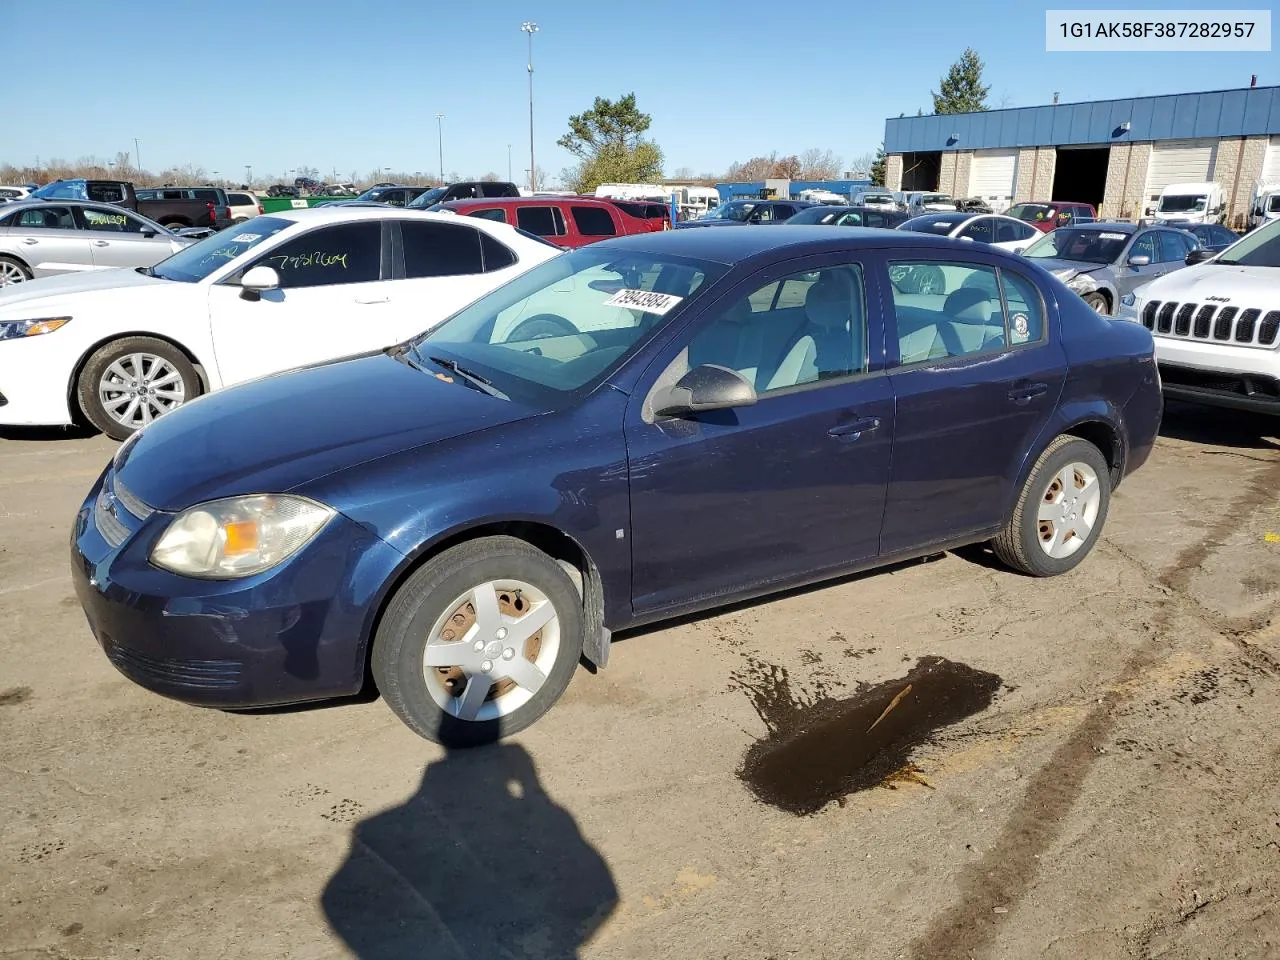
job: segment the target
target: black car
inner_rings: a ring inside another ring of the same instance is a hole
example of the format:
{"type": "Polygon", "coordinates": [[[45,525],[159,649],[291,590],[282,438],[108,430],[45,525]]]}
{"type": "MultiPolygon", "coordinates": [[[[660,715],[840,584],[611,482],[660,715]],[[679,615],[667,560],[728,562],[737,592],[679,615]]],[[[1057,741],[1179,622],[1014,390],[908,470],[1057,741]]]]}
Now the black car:
{"type": "Polygon", "coordinates": [[[454,200],[471,199],[483,199],[521,196],[520,190],[514,183],[499,181],[463,181],[427,190],[410,202],[408,206],[415,209],[425,209],[437,204],[454,200]]]}
{"type": "Polygon", "coordinates": [[[298,188],[282,184],[274,184],[267,189],[266,194],[268,197],[279,198],[297,198],[299,194],[298,188]]]}
{"type": "Polygon", "coordinates": [[[764,223],[787,220],[803,210],[822,205],[807,201],[791,200],[768,200],[737,198],[721,204],[695,220],[675,223],[674,228],[702,228],[764,223]]]}
{"type": "Polygon", "coordinates": [[[893,229],[910,218],[905,213],[879,208],[860,206],[819,205],[805,208],[786,220],[767,221],[777,224],[802,225],[854,226],[893,229]]]}
{"type": "Polygon", "coordinates": [[[342,204],[372,202],[402,207],[406,206],[430,188],[424,186],[388,185],[379,185],[368,189],[350,201],[337,201],[342,204]]]}
{"type": "Polygon", "coordinates": [[[1217,254],[1241,238],[1233,231],[1219,224],[1198,224],[1182,228],[1195,237],[1201,248],[1217,254]]]}

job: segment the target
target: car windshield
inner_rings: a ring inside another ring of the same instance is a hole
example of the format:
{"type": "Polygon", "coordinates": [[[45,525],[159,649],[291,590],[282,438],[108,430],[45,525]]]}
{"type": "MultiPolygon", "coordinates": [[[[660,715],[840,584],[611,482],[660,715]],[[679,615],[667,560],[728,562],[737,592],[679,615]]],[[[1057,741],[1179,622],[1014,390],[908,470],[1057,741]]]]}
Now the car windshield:
{"type": "Polygon", "coordinates": [[[1182,212],[1198,212],[1206,209],[1208,200],[1206,195],[1180,194],[1165,195],[1160,198],[1157,211],[1161,213],[1182,212]]]}
{"type": "Polygon", "coordinates": [[[934,193],[921,195],[920,204],[953,204],[954,200],[948,195],[934,193]]]}
{"type": "Polygon", "coordinates": [[[890,204],[895,202],[891,194],[868,194],[864,196],[864,204],[890,204]]]}
{"type": "Polygon", "coordinates": [[[432,356],[447,359],[482,377],[511,397],[543,407],[554,407],[605,378],[642,341],[728,270],[723,264],[653,254],[586,247],[553,258],[481,298],[414,343],[415,353],[425,361],[432,356]]]}
{"type": "Polygon", "coordinates": [[[741,201],[732,201],[720,205],[707,212],[701,219],[708,220],[722,220],[745,221],[750,214],[758,205],[753,202],[741,201]]]}
{"type": "Polygon", "coordinates": [[[1016,204],[1007,211],[1008,216],[1028,222],[1034,222],[1046,220],[1052,218],[1055,212],[1054,208],[1044,204],[1028,203],[1016,204]]]}
{"type": "Polygon", "coordinates": [[[804,209],[784,221],[787,225],[822,224],[830,222],[840,213],[842,209],[823,206],[817,206],[804,209]]]}
{"type": "Polygon", "coordinates": [[[442,186],[424,192],[409,202],[406,207],[416,209],[423,209],[428,208],[442,199],[445,195],[448,187],[442,186]]]}
{"type": "Polygon", "coordinates": [[[1280,267],[1280,219],[1248,234],[1229,248],[1213,262],[1219,264],[1259,267],[1280,267]]]}
{"type": "Polygon", "coordinates": [[[1267,212],[1280,212],[1280,193],[1269,197],[1267,208],[1267,212]]]}
{"type": "Polygon", "coordinates": [[[31,199],[72,199],[89,200],[87,185],[84,180],[70,180],[51,183],[34,191],[30,195],[31,199]]]}
{"type": "Polygon", "coordinates": [[[1098,264],[1108,264],[1116,261],[1132,234],[1102,229],[1060,228],[1047,234],[1023,252],[1023,256],[1030,258],[1053,258],[1098,264]]]}
{"type": "Polygon", "coordinates": [[[190,283],[199,282],[237,257],[265,240],[294,225],[295,221],[267,216],[258,216],[245,224],[212,235],[183,249],[150,269],[151,275],[174,281],[190,283]]]}
{"type": "Polygon", "coordinates": [[[968,220],[973,215],[957,213],[958,214],[939,214],[916,217],[899,224],[898,229],[938,235],[946,235],[959,224],[968,220]]]}
{"type": "Polygon", "coordinates": [[[361,201],[374,201],[388,188],[380,187],[374,187],[366,190],[353,199],[361,201]]]}

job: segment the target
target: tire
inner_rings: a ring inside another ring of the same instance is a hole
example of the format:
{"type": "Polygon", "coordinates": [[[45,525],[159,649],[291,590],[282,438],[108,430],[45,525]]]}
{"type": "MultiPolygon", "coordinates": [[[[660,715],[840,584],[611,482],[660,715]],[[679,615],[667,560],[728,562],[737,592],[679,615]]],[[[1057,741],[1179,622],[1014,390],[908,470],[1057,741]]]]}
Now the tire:
{"type": "Polygon", "coordinates": [[[1061,434],[1042,453],[1031,470],[1006,527],[991,543],[996,556],[1008,566],[1023,573],[1039,577],[1055,576],[1068,572],[1084,560],[1100,537],[1108,513],[1111,490],[1110,469],[1101,452],[1088,441],[1061,434]],[[1079,529],[1082,522],[1088,523],[1083,535],[1079,529]],[[1074,492],[1075,508],[1068,502],[1074,492]]]}
{"type": "Polygon", "coordinates": [[[940,268],[933,266],[921,266],[912,270],[906,283],[908,288],[905,292],[930,295],[943,295],[946,291],[946,279],[940,268]]]}
{"type": "Polygon", "coordinates": [[[183,352],[167,342],[147,337],[126,337],[103,345],[92,354],[84,365],[76,384],[76,398],[82,415],[94,426],[113,439],[123,440],[151,421],[199,395],[202,387],[198,374],[183,352]],[[136,380],[132,378],[140,368],[142,376],[136,380]]]}
{"type": "Polygon", "coordinates": [[[539,314],[520,322],[507,337],[507,342],[523,341],[575,335],[579,332],[570,322],[554,314],[539,314]]]}
{"type": "Polygon", "coordinates": [[[1100,315],[1111,316],[1111,310],[1109,302],[1106,296],[1100,293],[1090,293],[1083,295],[1082,299],[1090,308],[1100,315]]]}
{"type": "Polygon", "coordinates": [[[21,283],[32,279],[33,273],[24,263],[16,258],[7,256],[0,256],[0,287],[21,283]]]}
{"type": "Polygon", "coordinates": [[[192,225],[179,220],[167,220],[161,221],[161,225],[173,230],[183,229],[192,225]]]}
{"type": "Polygon", "coordinates": [[[473,540],[445,551],[414,572],[395,593],[374,636],[371,664],[374,679],[385,702],[408,727],[423,738],[455,748],[491,742],[526,728],[548,711],[568,686],[583,650],[583,600],[565,570],[546,554],[519,540],[504,535],[473,540]],[[548,614],[541,612],[550,603],[552,618],[539,629],[507,646],[503,642],[527,619],[526,630],[548,614]],[[452,639],[455,630],[470,638],[496,622],[505,625],[478,652],[473,645],[479,639],[452,639]],[[477,598],[486,596],[486,588],[492,588],[495,614],[476,613],[477,598]],[[514,668],[538,685],[532,691],[503,674],[514,668]],[[485,686],[475,687],[477,700],[466,697],[479,677],[485,686]],[[531,599],[532,603],[524,614],[514,612],[531,599]],[[489,665],[491,679],[481,672],[489,665]]]}

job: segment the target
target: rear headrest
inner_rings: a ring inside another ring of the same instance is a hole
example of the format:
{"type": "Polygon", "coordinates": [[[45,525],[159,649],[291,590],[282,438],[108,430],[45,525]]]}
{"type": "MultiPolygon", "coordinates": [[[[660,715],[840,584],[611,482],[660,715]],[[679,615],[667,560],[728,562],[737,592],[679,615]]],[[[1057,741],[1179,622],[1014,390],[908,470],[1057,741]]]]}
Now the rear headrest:
{"type": "Polygon", "coordinates": [[[992,298],[988,292],[976,287],[963,287],[948,296],[944,306],[944,312],[949,319],[958,321],[985,324],[990,321],[992,314],[992,298]]]}

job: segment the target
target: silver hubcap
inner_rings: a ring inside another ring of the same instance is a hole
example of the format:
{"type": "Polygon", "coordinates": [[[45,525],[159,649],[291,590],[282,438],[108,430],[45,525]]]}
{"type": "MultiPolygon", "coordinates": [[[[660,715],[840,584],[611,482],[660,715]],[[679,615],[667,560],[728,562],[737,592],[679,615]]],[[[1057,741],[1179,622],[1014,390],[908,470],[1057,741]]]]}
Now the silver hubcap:
{"type": "Polygon", "coordinates": [[[1093,309],[1100,314],[1107,314],[1107,306],[1105,301],[1099,298],[1093,301],[1093,309]]]}
{"type": "Polygon", "coordinates": [[[479,585],[451,602],[430,630],[424,653],[424,675],[431,697],[442,710],[462,720],[481,722],[508,715],[528,702],[543,685],[558,656],[561,638],[558,616],[551,601],[537,588],[518,580],[494,580],[479,585]]]}
{"type": "Polygon", "coordinates": [[[26,280],[25,272],[16,264],[5,262],[0,264],[0,287],[23,282],[26,280]]]}
{"type": "Polygon", "coordinates": [[[185,386],[180,373],[171,363],[162,357],[144,353],[135,353],[118,358],[108,366],[99,383],[99,399],[106,413],[115,421],[132,429],[140,429],[183,403],[185,399],[185,386]]]}
{"type": "Polygon", "coordinates": [[[1038,539],[1043,550],[1050,558],[1061,559],[1071,556],[1088,542],[1096,523],[1101,502],[1101,490],[1098,474],[1087,464],[1077,462],[1066,465],[1050,480],[1043,493],[1038,512],[1038,539]]]}

